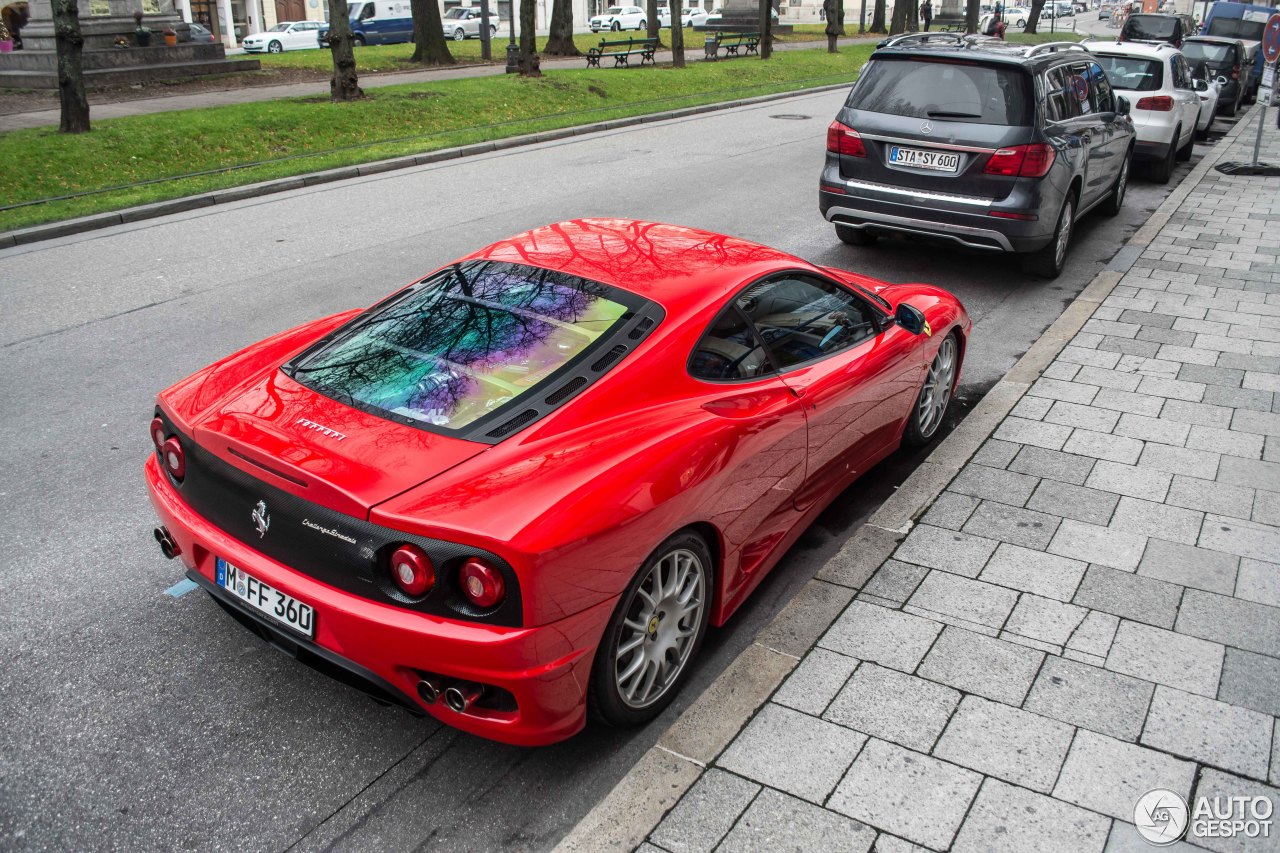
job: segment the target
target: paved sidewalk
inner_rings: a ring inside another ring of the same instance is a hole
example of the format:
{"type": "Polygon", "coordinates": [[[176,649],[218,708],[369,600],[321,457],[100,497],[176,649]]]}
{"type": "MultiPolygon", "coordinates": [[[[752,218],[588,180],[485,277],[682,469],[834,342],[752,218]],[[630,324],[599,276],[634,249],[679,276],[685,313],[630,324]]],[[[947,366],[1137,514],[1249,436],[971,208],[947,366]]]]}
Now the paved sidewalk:
{"type": "MultiPolygon", "coordinates": [[[[194,94],[157,97],[114,103],[94,103],[90,94],[92,119],[100,120],[181,110],[266,101],[283,98],[328,95],[330,86],[327,80],[270,86],[249,86],[194,94]]],[[[505,74],[505,63],[493,64],[474,64],[451,67],[367,75],[359,80],[362,88],[373,89],[388,86],[505,74]]],[[[0,115],[0,132],[59,124],[60,116],[58,109],[0,115]]],[[[543,56],[541,66],[545,70],[585,68],[585,58],[555,59],[543,56]]],[[[775,43],[775,52],[825,48],[825,41],[775,43]]],[[[879,41],[882,36],[839,39],[840,46],[879,41]]],[[[687,51],[687,61],[702,62],[702,48],[687,51]]],[[[663,51],[654,55],[657,63],[671,62],[671,52],[663,51]]],[[[494,41],[494,56],[503,57],[506,42],[494,41]]]]}
{"type": "MultiPolygon", "coordinates": [[[[649,835],[641,850],[878,850],[1126,851],[1148,849],[1133,825],[1138,797],[1157,787],[1192,797],[1266,795],[1276,809],[1269,839],[1191,839],[1213,850],[1280,849],[1280,481],[1280,181],[1199,170],[1179,205],[1105,299],[905,536],[888,559],[862,566],[876,536],[862,533],[813,585],[820,592],[794,614],[827,604],[834,621],[794,668],[726,748],[699,756],[697,725],[665,737],[631,784],[657,799],[665,788],[688,789],[649,835]]],[[[749,695],[751,674],[784,657],[785,645],[765,636],[725,674],[749,695]]],[[[1248,160],[1257,114],[1232,141],[1224,159],[1248,160]]],[[[743,702],[727,692],[686,712],[710,716],[743,702]]],[[[1263,159],[1280,160],[1280,134],[1268,112],[1263,159]]]]}

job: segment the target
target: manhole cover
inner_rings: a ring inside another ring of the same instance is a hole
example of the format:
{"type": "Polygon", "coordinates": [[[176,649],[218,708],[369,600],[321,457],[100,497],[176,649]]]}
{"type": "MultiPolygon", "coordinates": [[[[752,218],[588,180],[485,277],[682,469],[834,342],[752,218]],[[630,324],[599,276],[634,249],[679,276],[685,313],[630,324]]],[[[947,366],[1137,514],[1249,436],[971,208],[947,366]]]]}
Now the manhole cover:
{"type": "Polygon", "coordinates": [[[768,117],[773,119],[797,121],[804,120],[808,120],[812,118],[811,116],[800,114],[775,114],[768,117]]]}

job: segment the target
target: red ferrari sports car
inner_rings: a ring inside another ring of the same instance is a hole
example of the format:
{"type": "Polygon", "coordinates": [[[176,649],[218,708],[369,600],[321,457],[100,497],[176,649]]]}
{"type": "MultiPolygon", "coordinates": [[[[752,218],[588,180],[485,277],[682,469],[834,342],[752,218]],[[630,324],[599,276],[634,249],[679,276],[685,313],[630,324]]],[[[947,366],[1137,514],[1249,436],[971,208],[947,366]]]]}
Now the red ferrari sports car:
{"type": "Polygon", "coordinates": [[[236,619],[288,653],[376,696],[481,736],[524,745],[549,744],[580,731],[590,711],[613,726],[641,723],[659,714],[682,684],[708,625],[722,626],[828,501],[900,445],[926,443],[936,434],[956,385],[971,323],[958,299],[932,285],[890,285],[842,270],[818,267],[766,246],[689,228],[633,221],[579,220],[548,226],[498,242],[434,272],[369,308],[327,317],[267,339],[194,374],[159,395],[151,430],[156,451],[145,467],[162,549],[236,619]]]}

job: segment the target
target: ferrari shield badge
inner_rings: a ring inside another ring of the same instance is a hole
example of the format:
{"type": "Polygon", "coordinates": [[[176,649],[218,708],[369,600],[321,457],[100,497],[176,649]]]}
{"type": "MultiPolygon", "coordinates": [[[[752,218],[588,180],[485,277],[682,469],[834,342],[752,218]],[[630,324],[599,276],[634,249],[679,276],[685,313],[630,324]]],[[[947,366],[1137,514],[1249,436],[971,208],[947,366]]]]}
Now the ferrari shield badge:
{"type": "Polygon", "coordinates": [[[926,319],[923,326],[923,333],[928,337],[932,337],[932,330],[930,324],[926,319]]]}

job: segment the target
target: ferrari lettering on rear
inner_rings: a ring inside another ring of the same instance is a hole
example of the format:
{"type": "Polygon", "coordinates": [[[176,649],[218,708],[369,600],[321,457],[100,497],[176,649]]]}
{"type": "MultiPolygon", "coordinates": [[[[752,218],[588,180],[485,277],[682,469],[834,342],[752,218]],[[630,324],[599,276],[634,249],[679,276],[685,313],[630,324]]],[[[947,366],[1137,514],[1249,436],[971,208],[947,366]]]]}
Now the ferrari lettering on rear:
{"type": "Polygon", "coordinates": [[[297,422],[300,425],[340,441],[346,438],[345,434],[319,424],[306,418],[299,418],[297,422]]]}

